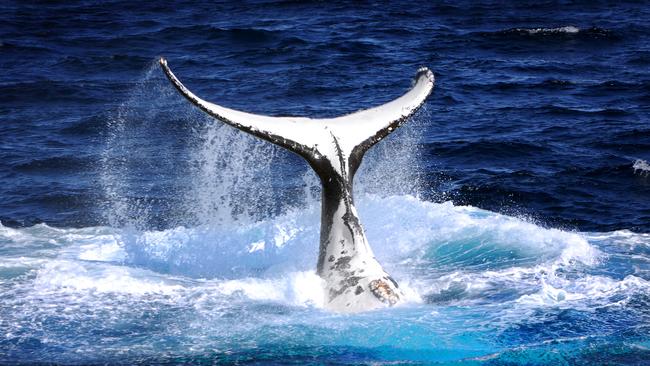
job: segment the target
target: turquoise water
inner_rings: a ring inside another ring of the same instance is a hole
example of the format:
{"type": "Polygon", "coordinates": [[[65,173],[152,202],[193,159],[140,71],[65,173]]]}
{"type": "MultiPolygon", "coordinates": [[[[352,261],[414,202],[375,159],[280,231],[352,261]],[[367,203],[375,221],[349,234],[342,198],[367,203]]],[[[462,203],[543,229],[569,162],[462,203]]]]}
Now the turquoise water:
{"type": "Polygon", "coordinates": [[[648,250],[649,235],[622,231],[607,233],[582,233],[543,228],[527,221],[469,207],[425,202],[411,196],[364,195],[358,206],[377,256],[403,287],[409,299],[398,307],[352,315],[333,314],[322,309],[323,301],[320,280],[315,272],[318,207],[313,205],[266,220],[224,228],[207,226],[150,231],[104,227],[60,229],[42,225],[22,229],[0,228],[2,264],[0,274],[3,296],[1,301],[2,361],[107,362],[234,362],[357,363],[402,361],[473,364],[520,362],[531,364],[613,362],[641,362],[648,354],[648,250]]]}
{"type": "Polygon", "coordinates": [[[426,3],[192,2],[97,2],[81,0],[57,4],[5,0],[0,5],[0,273],[0,364],[360,364],[547,365],[650,364],[650,134],[648,112],[650,89],[650,8],[642,2],[442,2],[426,3]],[[354,187],[359,214],[377,258],[405,291],[407,301],[393,308],[352,315],[333,314],[324,310],[320,280],[315,273],[320,220],[319,183],[303,160],[218,123],[193,108],[168,84],[155,60],[164,55],[181,80],[203,98],[233,108],[269,115],[334,116],[383,103],[404,93],[419,66],[427,65],[436,75],[436,88],[420,113],[366,155],[354,187]]]}

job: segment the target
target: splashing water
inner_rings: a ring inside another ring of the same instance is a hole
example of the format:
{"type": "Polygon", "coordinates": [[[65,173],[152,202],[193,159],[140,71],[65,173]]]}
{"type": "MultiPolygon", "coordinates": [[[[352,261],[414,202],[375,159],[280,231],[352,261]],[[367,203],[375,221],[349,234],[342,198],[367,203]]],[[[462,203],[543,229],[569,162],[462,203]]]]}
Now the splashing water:
{"type": "Polygon", "coordinates": [[[197,224],[214,225],[231,225],[237,222],[245,222],[269,211],[274,204],[271,167],[278,149],[268,144],[261,144],[249,136],[241,136],[241,132],[212,120],[199,130],[198,148],[191,153],[191,163],[192,189],[186,193],[186,199],[190,204],[187,209],[194,217],[197,224]]]}
{"type": "Polygon", "coordinates": [[[100,175],[108,226],[66,230],[41,224],[21,230],[0,226],[0,286],[3,294],[0,304],[0,362],[102,363],[118,360],[126,362],[243,362],[281,359],[298,363],[358,363],[403,361],[484,363],[520,362],[544,364],[588,359],[590,350],[610,348],[623,355],[648,346],[650,273],[650,236],[628,232],[582,233],[545,228],[528,221],[467,206],[427,202],[418,197],[418,125],[429,119],[426,111],[367,154],[354,189],[360,215],[377,258],[400,283],[408,299],[396,308],[351,315],[332,314],[323,310],[322,284],[315,272],[319,232],[319,182],[307,165],[291,154],[204,117],[176,95],[153,65],[109,123],[100,175]]]}
{"type": "MultiPolygon", "coordinates": [[[[146,71],[126,102],[121,105],[109,121],[104,152],[102,156],[100,176],[105,198],[106,221],[113,227],[132,226],[143,229],[155,223],[159,203],[148,195],[148,191],[162,189],[153,185],[160,185],[174,195],[182,194],[183,201],[175,211],[168,207],[163,213],[168,217],[171,209],[176,216],[174,221],[196,225],[222,225],[260,220],[289,209],[311,205],[320,202],[320,182],[305,162],[280,148],[250,136],[207,116],[178,96],[163,78],[159,66],[154,63],[146,71]],[[179,125],[185,135],[180,139],[186,146],[161,146],[159,136],[167,132],[160,123],[179,125]],[[159,178],[154,183],[144,182],[141,178],[150,174],[159,178]],[[168,173],[179,171],[187,172],[179,177],[168,173]],[[289,182],[280,187],[273,182],[289,182]],[[172,121],[162,122],[170,116],[172,121]]],[[[362,195],[370,193],[385,196],[396,194],[418,195],[419,183],[416,143],[420,137],[419,128],[427,112],[425,107],[415,118],[368,153],[357,175],[354,190],[362,195]]]]}
{"type": "Polygon", "coordinates": [[[644,176],[648,176],[650,173],[650,163],[649,165],[647,161],[640,159],[636,159],[632,167],[634,170],[634,172],[639,174],[644,176]]]}
{"type": "Polygon", "coordinates": [[[526,29],[527,32],[531,34],[542,33],[561,33],[574,34],[580,32],[580,29],[574,26],[562,26],[564,27],[552,28],[542,28],[526,29]]]}
{"type": "Polygon", "coordinates": [[[636,253],[648,253],[648,235],[621,233],[588,235],[541,228],[525,221],[472,208],[424,202],[410,196],[366,196],[359,208],[366,220],[366,229],[378,257],[400,282],[409,300],[397,308],[345,316],[324,312],[320,280],[315,274],[318,206],[299,209],[263,221],[221,228],[217,226],[181,227],[160,231],[138,231],[109,228],[57,229],[42,225],[22,230],[0,227],[4,261],[0,269],[3,292],[0,326],[5,332],[4,357],[28,361],[95,362],[116,359],[136,361],[175,359],[241,361],[254,357],[286,358],[306,353],[318,359],[381,360],[447,361],[481,357],[509,357],[524,344],[533,354],[544,351],[550,341],[570,343],[579,349],[601,345],[601,336],[627,332],[643,335],[645,324],[638,321],[647,315],[647,257],[636,254],[627,265],[614,258],[629,245],[636,245],[636,253]],[[548,326],[570,315],[574,326],[548,326]],[[37,353],[24,352],[31,342],[41,342],[37,353]]]}
{"type": "Polygon", "coordinates": [[[146,190],[154,188],[143,180],[145,172],[153,175],[158,180],[168,178],[164,176],[165,148],[151,131],[160,132],[155,130],[161,116],[159,115],[168,105],[173,95],[169,88],[163,87],[156,76],[159,72],[159,68],[155,63],[151,63],[126,102],[122,103],[112,117],[107,121],[108,126],[105,138],[105,147],[101,156],[99,176],[105,199],[103,203],[105,218],[108,224],[115,227],[129,225],[142,228],[146,227],[151,214],[150,207],[151,201],[146,190]]]}

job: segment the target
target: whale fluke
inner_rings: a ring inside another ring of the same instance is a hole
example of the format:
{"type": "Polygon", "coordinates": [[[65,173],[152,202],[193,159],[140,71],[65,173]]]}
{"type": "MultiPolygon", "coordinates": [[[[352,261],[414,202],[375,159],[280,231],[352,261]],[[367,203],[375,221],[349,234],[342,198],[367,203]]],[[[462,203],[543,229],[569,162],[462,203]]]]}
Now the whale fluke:
{"type": "Polygon", "coordinates": [[[431,92],[434,84],[434,75],[428,68],[420,68],[417,72],[413,87],[404,95],[383,105],[338,117],[318,119],[303,117],[273,117],[242,112],[217,105],[199,98],[181,83],[168,66],[165,59],[161,58],[160,63],[167,77],[182,95],[205,112],[217,119],[250,134],[283,147],[305,158],[318,175],[323,185],[320,245],[317,272],[324,279],[326,286],[326,307],[332,311],[351,312],[368,310],[384,306],[391,306],[400,301],[402,294],[397,284],[383,269],[374,257],[357,214],[352,195],[353,179],[366,151],[401,125],[421,107],[431,92]]]}

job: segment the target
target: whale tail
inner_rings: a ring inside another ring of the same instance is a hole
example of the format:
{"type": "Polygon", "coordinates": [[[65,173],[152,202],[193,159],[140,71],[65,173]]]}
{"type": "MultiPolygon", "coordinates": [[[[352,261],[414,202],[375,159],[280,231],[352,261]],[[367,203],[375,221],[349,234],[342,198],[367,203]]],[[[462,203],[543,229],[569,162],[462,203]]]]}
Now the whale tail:
{"type": "Polygon", "coordinates": [[[353,312],[394,305],[402,296],[397,284],[383,269],[374,256],[366,238],[353,202],[353,179],[366,151],[401,125],[421,107],[431,92],[434,84],[433,73],[426,68],[419,69],[412,88],[404,95],[383,105],[334,118],[315,119],[303,117],[273,117],[242,112],[217,105],[199,98],[182,84],[169,68],[165,59],[161,58],[160,63],[167,77],[183,96],[208,114],[221,121],[245,132],[285,148],[305,158],[321,179],[322,187],[321,233],[317,272],[325,280],[327,299],[326,307],[334,311],[353,312]]]}
{"type": "Polygon", "coordinates": [[[351,152],[363,153],[376,143],[391,133],[417,111],[431,92],[434,82],[433,72],[426,68],[420,68],[417,72],[413,86],[406,94],[385,104],[372,108],[333,118],[316,119],[303,117],[277,117],[254,114],[230,109],[201,99],[184,86],[171,70],[165,59],[161,58],[160,63],[166,75],[179,92],[191,102],[208,114],[223,122],[255,136],[285,148],[310,160],[327,152],[318,149],[330,144],[320,140],[330,139],[330,134],[337,136],[342,149],[351,152]],[[324,136],[316,132],[326,132],[324,136]]]}

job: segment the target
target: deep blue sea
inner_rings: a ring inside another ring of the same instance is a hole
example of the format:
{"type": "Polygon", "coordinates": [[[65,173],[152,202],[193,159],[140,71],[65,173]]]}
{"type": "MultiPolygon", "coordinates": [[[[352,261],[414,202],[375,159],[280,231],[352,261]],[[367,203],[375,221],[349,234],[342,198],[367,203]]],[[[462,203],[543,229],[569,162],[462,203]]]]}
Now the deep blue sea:
{"type": "Polygon", "coordinates": [[[587,365],[650,364],[650,6],[642,2],[459,1],[439,2],[192,2],[75,1],[57,2],[8,1],[0,3],[0,306],[0,364],[318,364],[587,365]],[[394,308],[351,315],[325,312],[320,281],[315,272],[320,224],[320,181],[299,157],[211,119],[182,98],[165,78],[156,60],[165,56],[177,76],[199,96],[224,106],[260,114],[331,117],[382,104],[405,93],[420,65],[433,69],[437,83],[424,108],[399,130],[368,152],[355,182],[355,200],[370,243],[378,259],[405,289],[407,301],[394,308]]]}

